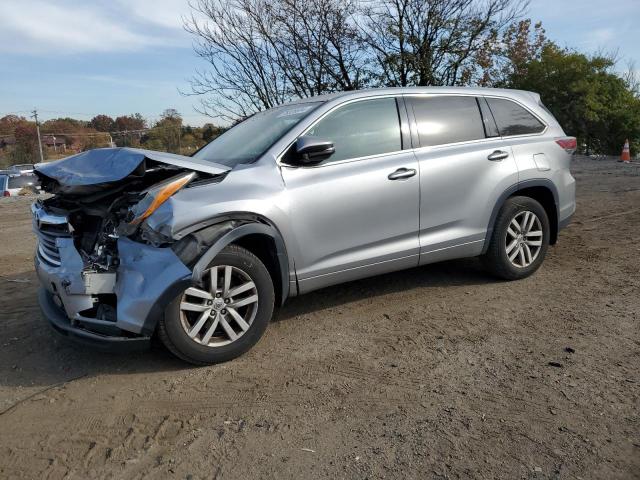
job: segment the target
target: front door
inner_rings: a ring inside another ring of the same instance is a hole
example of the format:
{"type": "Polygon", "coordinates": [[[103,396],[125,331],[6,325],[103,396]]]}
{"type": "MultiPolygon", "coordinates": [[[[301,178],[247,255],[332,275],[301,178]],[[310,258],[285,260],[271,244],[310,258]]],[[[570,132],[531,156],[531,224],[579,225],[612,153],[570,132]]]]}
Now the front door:
{"type": "Polygon", "coordinates": [[[350,102],[330,111],[304,134],[333,141],[336,153],[319,165],[302,167],[283,166],[282,171],[290,207],[292,228],[296,243],[294,253],[295,265],[301,293],[333,284],[417,265],[419,248],[419,183],[418,164],[412,151],[403,149],[398,108],[394,97],[384,97],[350,102]]]}

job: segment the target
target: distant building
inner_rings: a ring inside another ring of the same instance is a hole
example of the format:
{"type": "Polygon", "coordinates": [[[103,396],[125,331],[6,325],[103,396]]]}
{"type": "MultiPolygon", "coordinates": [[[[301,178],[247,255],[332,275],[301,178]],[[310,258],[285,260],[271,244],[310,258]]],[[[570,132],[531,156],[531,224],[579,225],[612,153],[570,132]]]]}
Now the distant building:
{"type": "Polygon", "coordinates": [[[59,147],[66,148],[67,142],[66,137],[62,136],[44,135],[42,141],[44,146],[56,149],[59,147]]]}

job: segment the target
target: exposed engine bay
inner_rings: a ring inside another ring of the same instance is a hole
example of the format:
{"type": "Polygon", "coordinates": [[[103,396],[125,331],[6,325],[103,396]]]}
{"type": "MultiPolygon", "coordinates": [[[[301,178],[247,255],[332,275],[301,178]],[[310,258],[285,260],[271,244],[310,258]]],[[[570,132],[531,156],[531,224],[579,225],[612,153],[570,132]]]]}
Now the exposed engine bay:
{"type": "Polygon", "coordinates": [[[222,181],[229,169],[213,164],[200,166],[187,157],[133,149],[101,149],[82,153],[61,161],[37,165],[35,173],[41,181],[43,190],[54,195],[33,205],[34,230],[38,237],[36,268],[44,287],[50,292],[54,302],[65,311],[72,325],[96,333],[131,336],[131,332],[144,332],[144,325],[138,322],[148,316],[156,297],[168,286],[191,273],[171,249],[175,240],[150,228],[145,220],[177,191],[222,181]],[[192,162],[198,169],[188,168],[192,162]]]}
{"type": "Polygon", "coordinates": [[[167,198],[158,199],[154,192],[173,183],[178,183],[168,194],[174,193],[181,188],[190,188],[221,181],[226,173],[214,174],[206,172],[196,172],[177,165],[173,165],[150,159],[145,156],[135,168],[121,179],[113,181],[113,174],[104,182],[87,184],[79,179],[72,181],[67,177],[63,180],[49,177],[49,164],[34,171],[41,181],[43,190],[55,195],[41,202],[41,206],[47,213],[67,217],[69,231],[74,239],[74,243],[87,267],[99,271],[109,271],[118,266],[117,240],[121,235],[158,247],[169,243],[173,240],[148,229],[143,222],[145,213],[154,202],[160,203],[167,198]]]}
{"type": "MultiPolygon", "coordinates": [[[[191,180],[187,188],[217,181],[221,179],[206,173],[190,173],[181,168],[146,161],[143,174],[129,176],[117,185],[91,189],[82,187],[79,192],[69,191],[58,194],[41,202],[42,207],[50,214],[65,216],[76,246],[87,266],[100,271],[109,271],[118,265],[116,242],[120,236],[127,236],[134,240],[144,242],[157,247],[172,241],[149,230],[143,222],[136,222],[136,207],[145,197],[150,187],[184,174],[191,180]],[[93,192],[86,190],[98,190],[93,192]]],[[[56,185],[42,176],[44,191],[56,193],[56,185]]]]}

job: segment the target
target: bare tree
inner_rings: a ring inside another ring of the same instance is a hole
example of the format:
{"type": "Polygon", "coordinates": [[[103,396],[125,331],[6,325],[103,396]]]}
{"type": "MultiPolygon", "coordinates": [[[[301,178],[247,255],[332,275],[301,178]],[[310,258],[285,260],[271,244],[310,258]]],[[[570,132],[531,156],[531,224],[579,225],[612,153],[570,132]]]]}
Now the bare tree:
{"type": "Polygon", "coordinates": [[[370,0],[365,3],[363,19],[361,23],[362,35],[375,56],[377,64],[377,83],[391,86],[426,85],[464,85],[470,83],[477,66],[475,59],[477,53],[488,46],[501,30],[514,21],[527,6],[527,0],[370,0]]]}
{"type": "Polygon", "coordinates": [[[505,54],[499,47],[507,29],[527,5],[527,0],[228,0],[192,0],[193,15],[185,22],[185,29],[195,36],[195,52],[209,63],[209,70],[198,72],[192,80],[192,94],[202,95],[201,112],[233,121],[294,98],[304,98],[331,92],[374,86],[441,85],[463,85],[480,82],[483,74],[491,69],[495,55],[505,54]]]}
{"type": "Polygon", "coordinates": [[[350,0],[233,0],[226,2],[222,0],[194,0],[190,3],[193,13],[185,23],[185,29],[196,37],[195,52],[209,63],[210,70],[197,72],[191,82],[192,94],[204,96],[201,103],[203,113],[233,121],[294,98],[303,98],[334,91],[361,88],[366,81],[364,54],[360,37],[352,22],[356,5],[350,0]]]}

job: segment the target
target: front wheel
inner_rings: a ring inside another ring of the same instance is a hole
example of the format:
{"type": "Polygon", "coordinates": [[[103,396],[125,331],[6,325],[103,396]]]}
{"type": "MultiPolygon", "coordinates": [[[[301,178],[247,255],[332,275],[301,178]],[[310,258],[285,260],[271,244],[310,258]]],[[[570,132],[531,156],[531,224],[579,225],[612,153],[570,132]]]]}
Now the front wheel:
{"type": "Polygon", "coordinates": [[[233,359],[250,349],[262,336],[271,318],[274,307],[274,286],[268,270],[257,257],[247,250],[234,244],[223,249],[215,258],[204,273],[200,284],[189,287],[168,306],[158,326],[158,334],[163,343],[173,354],[190,363],[201,365],[218,363],[233,359]]]}
{"type": "Polygon", "coordinates": [[[546,212],[540,203],[529,197],[518,196],[507,199],[497,217],[487,253],[483,257],[483,263],[490,272],[503,279],[512,280],[524,278],[535,272],[543,262],[549,244],[550,234],[549,220],[546,212]]]}

